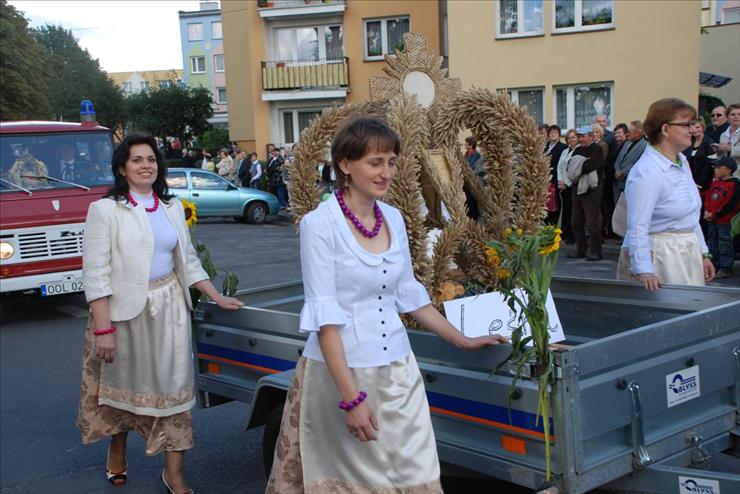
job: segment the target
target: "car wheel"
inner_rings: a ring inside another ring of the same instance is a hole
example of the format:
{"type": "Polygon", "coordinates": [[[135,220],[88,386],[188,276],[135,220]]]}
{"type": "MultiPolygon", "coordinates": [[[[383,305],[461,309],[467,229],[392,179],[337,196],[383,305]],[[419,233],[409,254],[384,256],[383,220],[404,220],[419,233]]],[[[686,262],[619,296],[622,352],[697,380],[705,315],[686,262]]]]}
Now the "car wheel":
{"type": "Polygon", "coordinates": [[[268,215],[268,211],[267,207],[264,203],[259,202],[248,205],[244,216],[249,223],[257,224],[261,224],[265,221],[268,215]]]}
{"type": "Polygon", "coordinates": [[[263,435],[263,443],[262,447],[263,455],[263,466],[265,471],[265,475],[269,478],[274,460],[274,455],[279,435],[284,406],[282,403],[271,411],[266,420],[263,435]]]}

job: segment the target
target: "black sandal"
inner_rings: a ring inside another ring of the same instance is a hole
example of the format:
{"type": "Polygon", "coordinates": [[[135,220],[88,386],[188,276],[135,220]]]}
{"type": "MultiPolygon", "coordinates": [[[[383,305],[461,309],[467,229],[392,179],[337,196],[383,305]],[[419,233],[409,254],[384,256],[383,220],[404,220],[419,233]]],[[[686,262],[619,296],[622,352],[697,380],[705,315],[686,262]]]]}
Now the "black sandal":
{"type": "Polygon", "coordinates": [[[112,472],[108,466],[108,464],[110,453],[110,447],[108,453],[106,464],[106,470],[105,472],[106,478],[112,485],[117,486],[121,486],[125,484],[127,480],[127,463],[122,472],[116,473],[112,472]]]}

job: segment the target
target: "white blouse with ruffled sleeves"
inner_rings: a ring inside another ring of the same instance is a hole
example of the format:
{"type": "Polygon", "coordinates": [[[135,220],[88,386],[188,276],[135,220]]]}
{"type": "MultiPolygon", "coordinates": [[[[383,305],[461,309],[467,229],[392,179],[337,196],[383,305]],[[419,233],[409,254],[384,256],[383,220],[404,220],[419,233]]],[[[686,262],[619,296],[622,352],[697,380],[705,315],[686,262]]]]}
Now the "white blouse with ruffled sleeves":
{"type": "Polygon", "coordinates": [[[374,254],[361,247],[352,233],[335,196],[331,197],[305,216],[300,223],[300,251],[305,297],[300,317],[300,332],[311,332],[302,356],[324,362],[317,335],[323,325],[338,325],[349,367],[375,367],[389,364],[407,356],[411,350],[407,332],[398,314],[411,312],[431,302],[425,287],[414,278],[405,224],[399,210],[379,201],[380,208],[391,234],[391,246],[385,253],[374,254]]]}

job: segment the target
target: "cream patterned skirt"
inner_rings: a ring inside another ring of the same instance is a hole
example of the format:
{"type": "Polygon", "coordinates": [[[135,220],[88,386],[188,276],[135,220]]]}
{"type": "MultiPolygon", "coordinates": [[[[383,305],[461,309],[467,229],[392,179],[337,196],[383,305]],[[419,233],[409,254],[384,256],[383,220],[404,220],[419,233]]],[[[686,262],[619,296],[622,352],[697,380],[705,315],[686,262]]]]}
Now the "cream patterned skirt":
{"type": "Polygon", "coordinates": [[[333,380],[324,362],[303,358],[298,363],[285,407],[272,470],[266,494],[415,494],[442,493],[439,463],[429,409],[420,372],[414,356],[411,352],[403,359],[382,367],[350,369],[358,388],[368,393],[367,401],[375,413],[379,426],[378,441],[361,442],[348,432],[343,411],[338,408],[339,397],[333,380]]]}
{"type": "MultiPolygon", "coordinates": [[[[703,263],[700,243],[695,233],[691,232],[664,232],[651,235],[652,239],[652,259],[656,274],[664,284],[704,286],[705,284],[703,263]]],[[[632,272],[628,248],[623,247],[620,252],[617,270],[617,280],[639,281],[639,277],[632,272]]]]}
{"type": "MultiPolygon", "coordinates": [[[[88,328],[85,339],[80,403],[77,425],[81,431],[83,443],[87,444],[120,432],[135,430],[146,440],[146,454],[153,455],[163,451],[175,451],[193,448],[191,409],[195,401],[194,392],[192,345],[189,313],[182,289],[174,273],[164,278],[150,282],[147,302],[143,312],[130,321],[115,321],[117,354],[113,363],[105,363],[95,355],[93,332],[88,328]]],[[[87,327],[92,327],[92,317],[87,327]]]]}

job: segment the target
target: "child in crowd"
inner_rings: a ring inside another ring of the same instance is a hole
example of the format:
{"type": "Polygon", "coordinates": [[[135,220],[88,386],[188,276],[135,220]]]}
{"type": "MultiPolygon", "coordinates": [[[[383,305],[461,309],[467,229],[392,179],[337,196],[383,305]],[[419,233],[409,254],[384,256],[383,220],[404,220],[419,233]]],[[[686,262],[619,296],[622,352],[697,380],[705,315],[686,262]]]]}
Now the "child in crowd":
{"type": "Polygon", "coordinates": [[[705,212],[704,217],[708,222],[707,243],[717,272],[715,278],[726,278],[732,275],[734,256],[731,235],[731,221],[734,215],[740,211],[740,180],[732,175],[737,169],[737,164],[734,159],[725,156],[711,161],[714,171],[714,178],[704,199],[705,212]]]}

